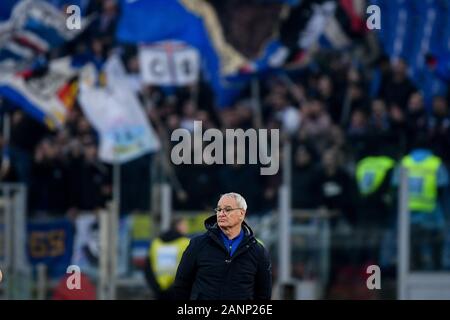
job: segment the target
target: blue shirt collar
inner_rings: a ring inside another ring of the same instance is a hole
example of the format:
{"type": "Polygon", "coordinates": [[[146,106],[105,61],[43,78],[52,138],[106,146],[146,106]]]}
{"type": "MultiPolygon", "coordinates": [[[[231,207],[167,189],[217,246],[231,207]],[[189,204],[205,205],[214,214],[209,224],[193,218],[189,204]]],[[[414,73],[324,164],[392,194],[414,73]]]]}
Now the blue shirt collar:
{"type": "Polygon", "coordinates": [[[238,236],[233,239],[230,240],[220,228],[219,227],[221,237],[224,244],[226,248],[230,253],[230,256],[232,256],[238,247],[244,236],[244,231],[242,227],[241,230],[241,231],[238,236]]]}

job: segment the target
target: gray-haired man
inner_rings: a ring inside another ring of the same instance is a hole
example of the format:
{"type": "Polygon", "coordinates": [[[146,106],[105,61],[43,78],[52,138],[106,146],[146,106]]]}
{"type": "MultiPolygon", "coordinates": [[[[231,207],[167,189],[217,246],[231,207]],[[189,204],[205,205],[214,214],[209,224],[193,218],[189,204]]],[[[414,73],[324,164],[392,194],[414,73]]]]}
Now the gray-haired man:
{"type": "Polygon", "coordinates": [[[176,299],[209,300],[254,300],[258,299],[267,300],[271,298],[272,281],[270,256],[263,245],[256,240],[251,229],[244,220],[247,209],[246,201],[242,196],[236,193],[229,193],[222,195],[215,210],[216,214],[205,220],[206,233],[191,240],[189,245],[184,253],[177,271],[174,287],[176,299]]]}

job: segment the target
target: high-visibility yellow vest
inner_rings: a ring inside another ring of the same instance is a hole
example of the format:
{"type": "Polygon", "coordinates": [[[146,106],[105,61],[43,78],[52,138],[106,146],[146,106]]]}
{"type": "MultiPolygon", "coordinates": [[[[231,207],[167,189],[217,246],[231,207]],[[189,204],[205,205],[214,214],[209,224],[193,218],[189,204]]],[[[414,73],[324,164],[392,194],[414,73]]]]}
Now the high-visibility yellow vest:
{"type": "Polygon", "coordinates": [[[370,156],[362,159],[357,163],[356,174],[357,181],[359,190],[362,195],[366,196],[371,194],[377,191],[382,184],[385,179],[387,172],[395,165],[395,161],[389,157],[383,156],[370,156]]]}
{"type": "Polygon", "coordinates": [[[182,237],[169,242],[164,242],[159,238],[155,239],[152,243],[149,250],[149,254],[153,271],[154,271],[156,280],[162,290],[165,290],[171,286],[175,279],[177,269],[183,253],[189,244],[190,239],[186,237],[182,237]]]}
{"type": "Polygon", "coordinates": [[[438,189],[437,180],[437,172],[442,162],[439,157],[432,155],[423,161],[417,162],[410,156],[405,156],[402,160],[402,165],[408,169],[408,179],[409,201],[409,209],[412,211],[417,211],[431,213],[435,209],[437,202],[438,189]]]}

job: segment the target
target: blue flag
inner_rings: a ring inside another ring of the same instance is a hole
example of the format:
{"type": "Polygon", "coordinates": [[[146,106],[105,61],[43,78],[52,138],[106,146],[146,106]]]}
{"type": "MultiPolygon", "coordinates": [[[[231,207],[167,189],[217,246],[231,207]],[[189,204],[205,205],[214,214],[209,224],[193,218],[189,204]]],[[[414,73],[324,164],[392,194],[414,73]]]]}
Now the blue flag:
{"type": "Polygon", "coordinates": [[[17,0],[3,0],[1,1],[0,2],[0,21],[8,20],[11,14],[12,10],[14,6],[17,2],[17,0]]]}
{"type": "Polygon", "coordinates": [[[60,220],[45,222],[29,222],[27,228],[27,252],[30,264],[34,267],[41,262],[47,266],[50,277],[59,277],[65,274],[67,267],[71,264],[71,260],[73,248],[74,234],[74,225],[67,219],[60,219],[60,220]]]}
{"type": "Polygon", "coordinates": [[[121,0],[121,15],[117,30],[117,39],[123,43],[148,44],[168,40],[175,40],[184,42],[197,49],[201,56],[201,66],[205,79],[209,82],[215,93],[218,106],[226,106],[230,101],[231,96],[236,92],[234,83],[226,77],[237,74],[238,70],[247,63],[246,59],[225,41],[219,21],[214,10],[207,1],[199,0],[121,0]]]}

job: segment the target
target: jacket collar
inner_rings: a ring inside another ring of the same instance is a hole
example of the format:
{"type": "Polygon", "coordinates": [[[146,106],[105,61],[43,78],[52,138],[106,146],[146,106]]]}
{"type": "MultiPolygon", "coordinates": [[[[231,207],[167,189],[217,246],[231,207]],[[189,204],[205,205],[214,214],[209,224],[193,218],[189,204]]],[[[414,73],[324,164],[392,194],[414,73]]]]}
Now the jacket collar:
{"type": "MultiPolygon", "coordinates": [[[[217,223],[217,217],[218,216],[214,215],[207,218],[204,223],[205,227],[208,231],[211,231],[219,235],[220,228],[219,227],[217,223]]],[[[254,236],[254,232],[246,222],[245,219],[242,224],[242,228],[244,232],[244,238],[247,237],[252,237],[254,236]]]]}
{"type": "MultiPolygon", "coordinates": [[[[221,247],[227,252],[228,252],[224,245],[220,235],[221,231],[217,223],[217,216],[213,215],[206,219],[204,223],[205,227],[208,231],[209,236],[221,247]]],[[[242,229],[244,232],[244,236],[238,248],[238,249],[244,245],[245,245],[255,237],[253,231],[247,223],[244,220],[242,224],[242,229]]],[[[235,255],[232,257],[235,257],[239,250],[237,250],[235,255]]]]}

